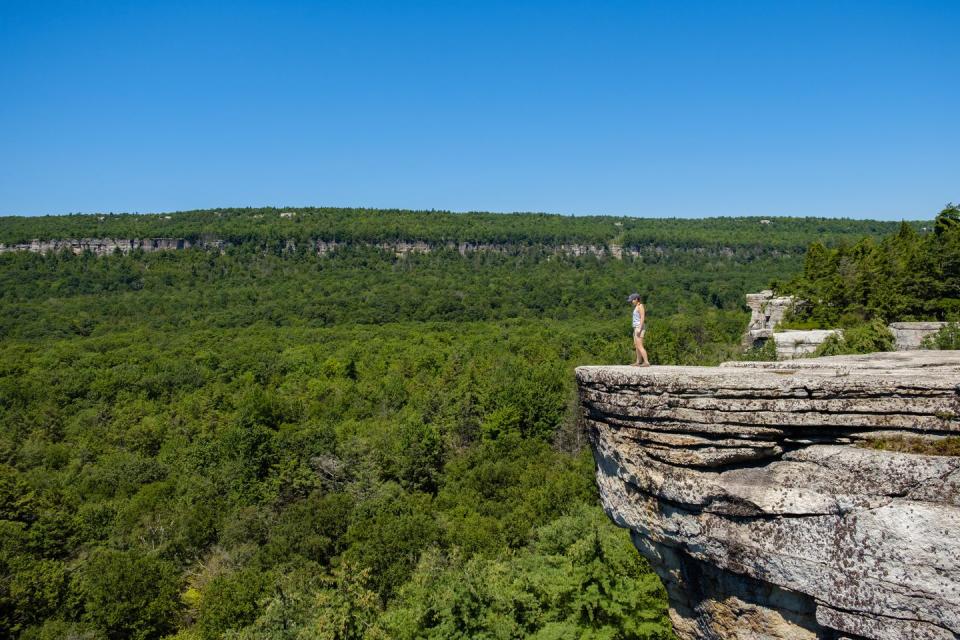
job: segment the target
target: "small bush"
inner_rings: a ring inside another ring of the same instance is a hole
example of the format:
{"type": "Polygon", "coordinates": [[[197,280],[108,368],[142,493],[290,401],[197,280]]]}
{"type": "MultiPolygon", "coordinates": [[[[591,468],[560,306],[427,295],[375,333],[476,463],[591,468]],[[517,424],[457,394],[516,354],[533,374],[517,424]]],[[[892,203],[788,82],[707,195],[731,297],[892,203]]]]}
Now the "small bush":
{"type": "Polygon", "coordinates": [[[894,337],[882,321],[876,319],[869,323],[844,330],[843,334],[835,334],[827,338],[812,355],[816,357],[823,356],[872,353],[877,352],[892,351],[895,346],[894,337]]]}
{"type": "Polygon", "coordinates": [[[776,361],[776,347],[775,342],[771,337],[762,343],[762,345],[752,347],[747,349],[740,355],[738,359],[744,361],[776,361]]]}
{"type": "Polygon", "coordinates": [[[941,350],[953,350],[960,349],[960,325],[956,322],[951,322],[940,329],[938,332],[923,339],[920,347],[924,349],[941,350]]]}

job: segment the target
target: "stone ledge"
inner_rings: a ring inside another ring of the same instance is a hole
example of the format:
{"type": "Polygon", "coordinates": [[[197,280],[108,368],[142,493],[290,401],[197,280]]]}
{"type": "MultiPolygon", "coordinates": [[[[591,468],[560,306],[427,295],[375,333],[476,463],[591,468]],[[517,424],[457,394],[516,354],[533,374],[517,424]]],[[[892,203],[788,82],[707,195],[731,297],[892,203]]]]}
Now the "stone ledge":
{"type": "Polygon", "coordinates": [[[857,441],[885,433],[910,433],[922,438],[958,434],[960,352],[919,351],[836,357],[773,363],[728,363],[720,367],[582,367],[577,369],[583,422],[593,445],[601,498],[610,517],[633,531],[636,544],[666,582],[677,634],[683,638],[803,638],[807,637],[954,638],[960,631],[960,465],[960,459],[870,450],[853,446],[857,441]]]}

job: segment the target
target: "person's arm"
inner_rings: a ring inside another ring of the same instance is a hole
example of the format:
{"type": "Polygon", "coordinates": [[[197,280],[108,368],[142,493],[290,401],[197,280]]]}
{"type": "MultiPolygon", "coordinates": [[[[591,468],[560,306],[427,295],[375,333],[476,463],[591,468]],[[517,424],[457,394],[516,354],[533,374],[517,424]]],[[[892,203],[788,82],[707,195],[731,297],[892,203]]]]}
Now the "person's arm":
{"type": "Polygon", "coordinates": [[[642,303],[638,304],[640,316],[641,323],[640,327],[645,328],[645,307],[642,303]]]}

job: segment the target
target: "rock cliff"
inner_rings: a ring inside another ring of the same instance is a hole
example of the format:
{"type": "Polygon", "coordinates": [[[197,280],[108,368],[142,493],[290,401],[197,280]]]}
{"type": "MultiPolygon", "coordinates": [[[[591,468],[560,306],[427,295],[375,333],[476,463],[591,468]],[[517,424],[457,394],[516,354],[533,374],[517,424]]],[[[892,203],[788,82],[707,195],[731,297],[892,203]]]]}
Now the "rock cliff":
{"type": "Polygon", "coordinates": [[[746,305],[751,311],[751,318],[742,342],[744,348],[759,346],[766,340],[771,338],[776,327],[783,319],[787,311],[791,309],[795,302],[793,296],[774,296],[773,290],[766,290],[756,293],[746,294],[746,305]]]}
{"type": "Polygon", "coordinates": [[[30,251],[36,253],[44,253],[68,251],[78,254],[89,251],[97,255],[108,255],[118,251],[125,253],[138,249],[146,252],[180,250],[187,249],[192,247],[222,250],[226,243],[215,239],[204,239],[193,242],[187,239],[160,237],[156,238],[78,238],[43,240],[33,240],[27,243],[9,244],[0,244],[0,253],[19,251],[30,251]]]}
{"type": "MultiPolygon", "coordinates": [[[[625,256],[640,257],[645,253],[664,253],[663,247],[624,247],[616,245],[565,243],[540,246],[514,243],[480,243],[460,242],[432,243],[416,240],[398,240],[387,242],[342,241],[317,239],[309,243],[318,255],[325,255],[352,246],[370,247],[394,253],[399,256],[416,253],[429,253],[439,250],[456,250],[462,255],[477,252],[488,252],[514,254],[537,249],[560,255],[607,257],[621,259],[625,256]]],[[[87,251],[100,255],[112,254],[115,250],[126,253],[136,249],[147,251],[181,250],[193,247],[222,250],[231,243],[212,238],[193,242],[184,238],[69,238],[67,239],[35,240],[26,243],[0,244],[0,253],[16,251],[29,251],[37,253],[59,252],[65,250],[78,254],[87,251]]],[[[296,250],[297,246],[295,240],[289,239],[283,242],[287,251],[296,250]]]]}
{"type": "Polygon", "coordinates": [[[960,352],[912,351],[767,363],[731,363],[718,367],[580,367],[577,371],[583,423],[588,430],[597,464],[597,479],[604,508],[617,523],[630,529],[638,549],[649,559],[667,586],[675,628],[680,638],[802,638],[953,639],[960,629],[960,458],[890,452],[855,446],[876,437],[904,434],[933,439],[960,433],[960,352]]]}
{"type": "MultiPolygon", "coordinates": [[[[394,253],[398,256],[439,251],[456,251],[463,255],[482,252],[518,255],[534,252],[579,257],[591,256],[601,259],[660,259],[667,255],[682,254],[731,258],[738,255],[738,249],[730,247],[683,247],[653,244],[626,246],[614,243],[585,244],[581,243],[564,243],[530,244],[519,242],[427,242],[420,240],[396,240],[381,242],[353,240],[312,239],[306,245],[321,257],[351,247],[373,248],[394,253]]],[[[0,252],[29,251],[37,253],[59,252],[67,250],[77,254],[89,251],[97,255],[107,255],[117,251],[124,253],[137,249],[148,251],[182,250],[192,247],[222,251],[235,243],[209,236],[194,241],[184,238],[85,238],[49,239],[7,244],[0,243],[0,252]]],[[[295,251],[299,246],[293,238],[281,241],[286,251],[295,251]]],[[[790,251],[771,250],[768,255],[777,258],[791,257],[790,251]]]]}

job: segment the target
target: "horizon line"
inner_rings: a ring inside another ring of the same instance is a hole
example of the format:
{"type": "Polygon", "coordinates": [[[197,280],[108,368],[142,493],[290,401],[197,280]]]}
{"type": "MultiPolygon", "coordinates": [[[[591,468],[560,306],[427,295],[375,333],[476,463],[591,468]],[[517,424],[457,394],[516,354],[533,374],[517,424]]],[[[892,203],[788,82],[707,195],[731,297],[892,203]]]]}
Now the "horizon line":
{"type": "Polygon", "coordinates": [[[647,215],[615,213],[566,213],[546,211],[522,210],[503,211],[475,209],[461,210],[434,208],[426,208],[422,209],[398,207],[332,205],[298,205],[294,206],[262,205],[232,205],[189,209],[138,211],[72,211],[60,213],[11,213],[0,214],[0,218],[38,218],[105,215],[114,216],[136,216],[169,215],[213,211],[274,209],[279,210],[328,209],[408,213],[432,213],[458,215],[473,215],[484,214],[508,216],[513,215],[538,215],[573,218],[625,218],[659,220],[751,219],[802,219],[851,220],[867,222],[921,222],[935,219],[936,213],[928,214],[929,217],[912,217],[904,216],[886,219],[870,217],[859,217],[851,215],[798,214],[744,214],[670,215],[647,215]]]}

